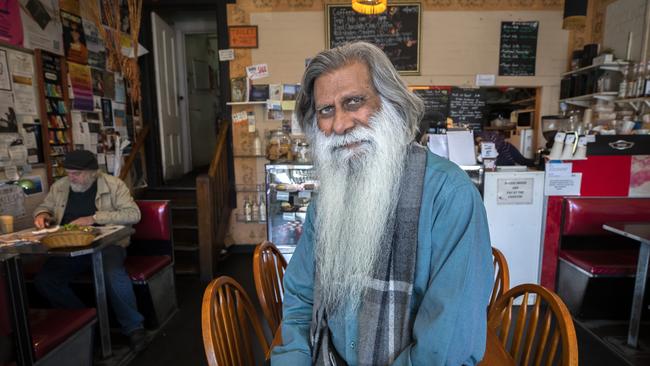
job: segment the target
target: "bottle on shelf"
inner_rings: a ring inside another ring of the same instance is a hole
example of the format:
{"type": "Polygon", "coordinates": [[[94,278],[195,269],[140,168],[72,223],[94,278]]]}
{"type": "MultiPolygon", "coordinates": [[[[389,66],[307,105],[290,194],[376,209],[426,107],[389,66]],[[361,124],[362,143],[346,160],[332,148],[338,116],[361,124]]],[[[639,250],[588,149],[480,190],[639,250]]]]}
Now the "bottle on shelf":
{"type": "Polygon", "coordinates": [[[628,74],[627,85],[626,94],[626,98],[633,98],[635,97],[636,87],[636,82],[637,64],[630,63],[630,68],[628,74]]]}
{"type": "Polygon", "coordinates": [[[646,64],[646,71],[644,83],[644,91],[643,96],[646,97],[650,97],[650,62],[649,60],[646,64]]]}
{"type": "Polygon", "coordinates": [[[254,155],[259,156],[263,155],[262,150],[262,146],[261,139],[260,139],[258,131],[256,130],[254,134],[253,149],[253,153],[254,155]]]}
{"type": "Polygon", "coordinates": [[[259,221],[266,221],[266,206],[265,202],[264,195],[260,195],[259,200],[259,221]]]}
{"type": "Polygon", "coordinates": [[[253,200],[251,212],[251,217],[252,221],[259,221],[260,219],[260,207],[258,203],[258,200],[254,199],[253,200]]]}
{"type": "Polygon", "coordinates": [[[622,69],[622,78],[620,83],[619,84],[618,94],[618,98],[626,98],[627,96],[627,86],[628,84],[629,64],[622,69]]]}
{"type": "Polygon", "coordinates": [[[644,64],[640,61],[638,65],[638,70],[637,74],[636,83],[635,97],[642,97],[644,93],[645,85],[645,75],[647,71],[644,64]]]}
{"type": "Polygon", "coordinates": [[[244,202],[244,218],[246,222],[252,221],[252,206],[248,196],[246,196],[244,202]]]}

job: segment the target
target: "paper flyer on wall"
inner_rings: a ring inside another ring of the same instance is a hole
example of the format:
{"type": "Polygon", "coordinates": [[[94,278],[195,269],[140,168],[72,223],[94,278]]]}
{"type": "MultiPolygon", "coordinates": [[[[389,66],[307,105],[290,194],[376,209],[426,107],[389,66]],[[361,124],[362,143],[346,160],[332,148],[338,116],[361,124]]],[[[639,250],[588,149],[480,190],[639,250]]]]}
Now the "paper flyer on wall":
{"type": "Polygon", "coordinates": [[[84,31],[81,18],[73,14],[68,13],[64,11],[60,11],[63,33],[63,39],[66,58],[70,61],[85,64],[87,63],[88,55],[88,50],[86,44],[84,31]]]}
{"type": "Polygon", "coordinates": [[[95,68],[91,68],[92,86],[93,95],[103,97],[104,95],[104,71],[95,68]]]}
{"type": "Polygon", "coordinates": [[[37,102],[34,90],[34,82],[33,77],[34,71],[32,55],[14,50],[10,50],[8,54],[9,62],[9,67],[12,78],[14,90],[14,98],[15,110],[17,114],[26,115],[37,115],[37,102]]]}
{"type": "Polygon", "coordinates": [[[18,131],[17,117],[15,111],[12,92],[8,91],[0,91],[0,133],[5,133],[7,132],[14,133],[18,131]]]}
{"type": "Polygon", "coordinates": [[[0,41],[14,45],[22,45],[23,39],[22,23],[20,17],[20,12],[18,0],[7,0],[3,1],[0,1],[0,41]]]}
{"type": "Polygon", "coordinates": [[[73,104],[73,109],[91,111],[93,110],[92,78],[89,66],[77,64],[72,62],[68,62],[68,69],[71,87],[74,95],[73,104]]]}
{"type": "Polygon", "coordinates": [[[4,185],[0,186],[0,214],[4,215],[21,216],[25,214],[24,204],[25,198],[24,192],[19,186],[11,184],[12,185],[4,185]]]}
{"type": "Polygon", "coordinates": [[[97,27],[93,21],[82,17],[82,21],[86,43],[86,46],[88,50],[88,66],[95,67],[101,69],[106,69],[106,52],[105,45],[97,27]]]}
{"type": "Polygon", "coordinates": [[[108,99],[115,99],[115,74],[112,72],[104,72],[104,86],[103,84],[104,90],[104,97],[108,99]]]}
{"type": "Polygon", "coordinates": [[[11,79],[9,71],[8,64],[7,51],[4,49],[0,49],[0,90],[11,90],[11,79]]]}
{"type": "Polygon", "coordinates": [[[23,26],[24,40],[23,45],[25,48],[34,49],[39,48],[59,55],[63,55],[62,26],[59,16],[59,7],[58,0],[19,0],[22,6],[20,12],[23,26]]]}
{"type": "Polygon", "coordinates": [[[114,100],[119,103],[126,103],[126,91],[124,79],[122,74],[118,73],[115,73],[115,95],[114,100]]]}

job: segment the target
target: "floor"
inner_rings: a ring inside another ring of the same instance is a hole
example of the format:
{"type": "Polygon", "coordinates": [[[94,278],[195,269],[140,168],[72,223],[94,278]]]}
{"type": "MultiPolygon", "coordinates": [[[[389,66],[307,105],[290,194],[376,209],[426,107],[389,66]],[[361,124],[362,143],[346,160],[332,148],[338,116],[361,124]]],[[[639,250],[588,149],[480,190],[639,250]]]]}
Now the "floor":
{"type": "MultiPolygon", "coordinates": [[[[202,283],[195,277],[182,277],[177,278],[177,288],[180,310],[155,336],[148,348],[129,363],[130,366],[189,365],[207,365],[202,344],[201,329],[201,301],[204,289],[207,283],[202,283]]],[[[650,365],[650,359],[639,352],[629,353],[624,358],[618,355],[616,349],[612,345],[616,338],[614,334],[624,334],[625,324],[593,322],[575,322],[580,354],[580,365],[595,366],[605,366],[650,365]]],[[[251,253],[237,253],[229,256],[223,263],[220,274],[231,276],[241,283],[256,305],[261,320],[262,319],[253,283],[251,263],[253,258],[251,253]]],[[[650,324],[645,323],[645,340],[650,339],[650,324]]]]}

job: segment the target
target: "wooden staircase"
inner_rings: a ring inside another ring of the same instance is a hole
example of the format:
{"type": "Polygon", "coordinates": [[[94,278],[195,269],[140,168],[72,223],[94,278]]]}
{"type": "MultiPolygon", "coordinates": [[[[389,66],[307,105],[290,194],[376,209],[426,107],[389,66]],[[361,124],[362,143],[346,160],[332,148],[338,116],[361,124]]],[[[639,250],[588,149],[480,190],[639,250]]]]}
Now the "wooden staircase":
{"type": "Polygon", "coordinates": [[[143,194],[143,199],[165,199],[171,201],[172,213],[172,224],[174,245],[175,265],[175,273],[181,275],[194,275],[198,276],[200,272],[200,248],[198,236],[197,206],[196,199],[196,187],[172,187],[164,186],[157,188],[148,188],[143,194]]]}

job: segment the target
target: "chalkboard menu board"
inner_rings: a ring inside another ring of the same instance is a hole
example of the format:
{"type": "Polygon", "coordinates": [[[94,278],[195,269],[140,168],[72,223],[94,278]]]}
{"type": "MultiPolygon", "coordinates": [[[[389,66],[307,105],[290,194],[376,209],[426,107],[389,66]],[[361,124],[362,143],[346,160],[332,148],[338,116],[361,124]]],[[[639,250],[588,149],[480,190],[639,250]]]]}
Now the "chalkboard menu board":
{"type": "Polygon", "coordinates": [[[430,87],[425,89],[415,89],[412,91],[423,100],[425,108],[425,112],[423,120],[431,122],[444,122],[449,115],[449,98],[451,91],[451,87],[430,87]]]}
{"type": "Polygon", "coordinates": [[[449,100],[449,104],[450,116],[455,123],[468,124],[472,130],[481,131],[483,122],[486,104],[486,99],[483,90],[479,89],[454,87],[452,88],[449,100]]]}
{"type": "Polygon", "coordinates": [[[419,3],[401,3],[393,5],[389,5],[384,13],[377,15],[365,15],[354,12],[350,5],[326,5],[326,12],[327,29],[326,34],[326,43],[330,49],[348,42],[359,41],[364,41],[375,44],[385,52],[396,68],[402,74],[419,74],[419,62],[420,46],[419,37],[421,12],[419,3]]]}
{"type": "Polygon", "coordinates": [[[535,75],[537,42],[539,23],[538,21],[518,22],[501,22],[500,52],[499,67],[499,75],[506,76],[531,76],[535,75]]]}

